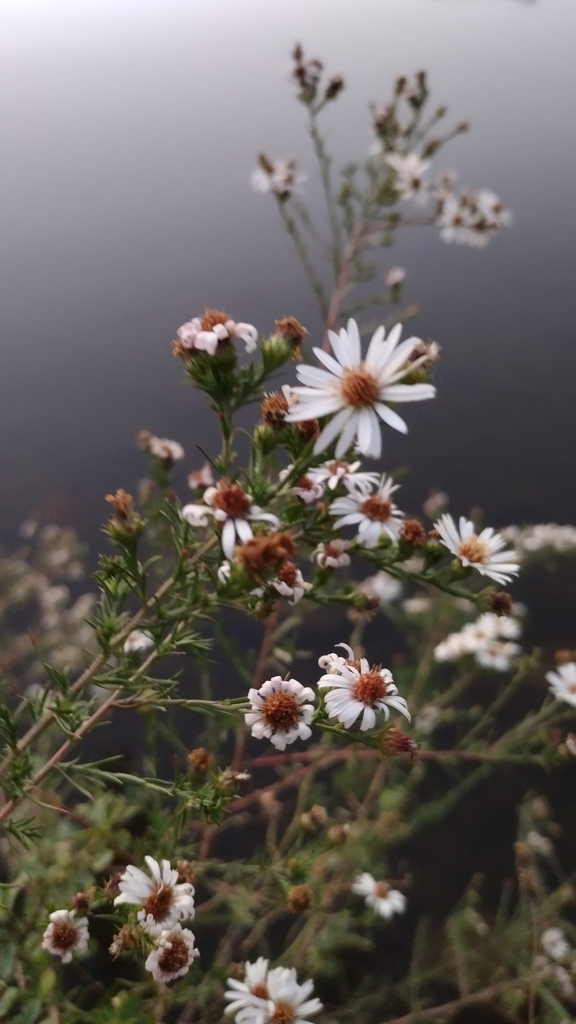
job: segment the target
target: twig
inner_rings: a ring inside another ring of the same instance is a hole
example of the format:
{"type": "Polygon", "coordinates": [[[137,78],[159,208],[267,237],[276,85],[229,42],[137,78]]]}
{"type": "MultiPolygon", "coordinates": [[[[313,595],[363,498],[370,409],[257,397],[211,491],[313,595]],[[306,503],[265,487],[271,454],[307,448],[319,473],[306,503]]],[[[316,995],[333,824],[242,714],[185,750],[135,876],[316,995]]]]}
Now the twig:
{"type": "Polygon", "coordinates": [[[398,1018],[385,1022],[385,1024],[419,1024],[427,1017],[433,1020],[441,1018],[459,1009],[479,1001],[486,1001],[492,999],[511,988],[528,986],[530,982],[530,974],[523,977],[488,987],[479,991],[433,1008],[417,1010],[398,1018]]]}

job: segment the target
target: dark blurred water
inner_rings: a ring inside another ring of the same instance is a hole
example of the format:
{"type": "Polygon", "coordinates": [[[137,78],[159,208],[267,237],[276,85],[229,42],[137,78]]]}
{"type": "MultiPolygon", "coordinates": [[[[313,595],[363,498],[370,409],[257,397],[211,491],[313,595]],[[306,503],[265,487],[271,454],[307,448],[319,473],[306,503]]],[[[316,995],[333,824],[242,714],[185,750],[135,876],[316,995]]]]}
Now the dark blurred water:
{"type": "Polygon", "coordinates": [[[5,0],[0,10],[0,123],[4,142],[0,193],[1,353],[0,396],[2,505],[0,535],[8,543],[26,515],[76,526],[93,541],[105,512],[103,495],[119,485],[131,489],[145,468],[133,440],[141,427],[180,440],[187,449],[186,471],[200,464],[193,444],[216,442],[202,399],[180,384],[180,366],[171,356],[170,343],[178,324],[212,304],[267,331],[274,317],[292,312],[318,334],[321,328],[295,256],[277,221],[272,203],[250,191],[248,177],[258,149],[312,163],[303,127],[303,111],[292,99],[287,53],[296,39],[346,77],[349,88],[329,116],[331,141],[342,160],[363,154],[369,141],[367,102],[386,97],[396,74],[428,68],[437,102],[448,102],[455,119],[469,118],[474,129],[436,162],[460,170],[462,184],[492,186],[515,212],[515,224],[482,252],[443,245],[433,230],[411,229],[385,262],[409,268],[406,297],[422,304],[416,331],[443,344],[438,400],[409,410],[410,436],[387,437],[386,464],[411,466],[402,506],[417,509],[432,484],[449,491],[455,512],[480,503],[493,523],[532,519],[576,521],[574,453],[576,371],[574,257],[576,131],[574,117],[576,7],[571,0],[283,0],[271,5],[261,0],[81,0],[5,0]]]}

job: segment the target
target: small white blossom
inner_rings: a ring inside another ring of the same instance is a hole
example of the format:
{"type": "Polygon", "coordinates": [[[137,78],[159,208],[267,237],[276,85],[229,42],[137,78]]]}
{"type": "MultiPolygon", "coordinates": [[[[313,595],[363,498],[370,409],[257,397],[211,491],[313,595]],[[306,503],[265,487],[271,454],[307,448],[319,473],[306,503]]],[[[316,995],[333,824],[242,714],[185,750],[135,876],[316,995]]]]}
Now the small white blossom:
{"type": "Polygon", "coordinates": [[[449,500],[448,495],[441,491],[433,490],[422,506],[423,511],[429,518],[434,519],[447,505],[449,500]]]}
{"type": "MultiPolygon", "coordinates": [[[[307,473],[298,479],[294,486],[291,489],[291,493],[298,497],[307,504],[317,501],[324,495],[324,487],[322,483],[313,477],[311,473],[307,473]]],[[[295,467],[291,464],[279,473],[279,481],[283,482],[295,467]]]]}
{"type": "Polygon", "coordinates": [[[191,883],[178,883],[178,870],[172,869],[169,860],[164,860],[160,863],[150,856],[144,856],[152,877],[133,865],[129,865],[122,874],[118,886],[121,894],[115,898],[114,904],[135,904],[141,906],[137,916],[142,927],[152,935],[159,935],[165,930],[171,930],[178,923],[194,916],[194,888],[191,883]]]}
{"type": "Polygon", "coordinates": [[[308,739],[312,733],[310,725],[314,711],[315,692],[310,688],[304,687],[295,679],[284,680],[278,675],[266,681],[259,689],[251,688],[248,694],[252,709],[244,715],[246,723],[251,729],[251,734],[258,739],[268,738],[277,749],[282,750],[297,739],[308,739]]]}
{"type": "Polygon", "coordinates": [[[318,998],[310,998],[313,991],[313,980],[307,980],[300,985],[297,980],[297,974],[295,969],[278,967],[268,971],[267,982],[269,997],[265,1018],[256,1015],[250,1018],[242,1017],[243,1022],[250,1020],[251,1024],[282,1024],[313,1024],[309,1018],[314,1016],[322,1010],[322,1004],[318,998]]]}
{"type": "Polygon", "coordinates": [[[396,175],[396,188],[401,199],[411,199],[417,196],[419,197],[426,196],[427,188],[424,176],[430,165],[430,161],[421,159],[416,153],[404,154],[390,154],[385,159],[387,164],[392,168],[396,175]]]}
{"type": "Polygon", "coordinates": [[[165,984],[187,973],[194,959],[199,956],[199,952],[195,945],[195,937],[190,930],[182,928],[180,924],[176,924],[172,928],[162,930],[158,939],[156,949],[152,950],[145,961],[145,967],[152,975],[155,980],[165,984]]]}
{"type": "Polygon", "coordinates": [[[410,720],[410,716],[405,699],[398,696],[398,690],[393,681],[392,673],[388,670],[370,666],[366,658],[354,659],[353,651],[345,644],[340,644],[350,655],[349,660],[334,654],[324,656],[322,667],[326,666],[328,670],[319,680],[318,687],[329,690],[325,697],[326,710],[330,718],[336,718],[349,729],[361,715],[360,731],[374,728],[377,712],[383,712],[386,720],[389,718],[391,706],[410,720]]]}
{"type": "Polygon", "coordinates": [[[50,922],[43,935],[42,947],[53,955],[60,957],[63,963],[70,962],[74,953],[84,953],[87,948],[89,937],[87,917],[76,918],[75,911],[57,910],[50,914],[49,918],[50,922]]]}
{"type": "Polygon", "coordinates": [[[175,441],[164,438],[160,438],[153,435],[148,442],[148,449],[152,455],[166,462],[171,462],[183,459],[185,454],[183,446],[175,441]]]}
{"type": "Polygon", "coordinates": [[[433,525],[440,535],[441,541],[452,553],[460,559],[463,565],[477,569],[481,574],[489,577],[502,584],[509,582],[514,575],[518,574],[520,566],[515,560],[515,554],[511,549],[503,550],[505,543],[504,538],[490,527],[486,528],[477,536],[473,522],[461,516],[457,527],[451,515],[445,514],[433,525]]]}
{"type": "Polygon", "coordinates": [[[550,549],[561,554],[574,552],[576,548],[576,527],[569,525],[560,525],[553,523],[538,524],[521,529],[516,526],[510,526],[502,531],[502,536],[515,547],[517,556],[534,554],[542,550],[550,549]]]}
{"type": "Polygon", "coordinates": [[[418,615],[426,613],[432,607],[432,603],[429,597],[422,595],[416,595],[405,600],[402,604],[403,609],[407,614],[414,615],[418,615]]]}
{"type": "Polygon", "coordinates": [[[576,662],[569,662],[564,664],[559,665],[556,672],[547,672],[546,679],[550,684],[550,690],[553,696],[558,700],[564,701],[576,707],[576,662]]]}
{"type": "Polygon", "coordinates": [[[522,652],[520,646],[513,642],[520,634],[520,626],[516,619],[491,613],[484,613],[475,622],[466,624],[460,632],[451,634],[435,648],[434,656],[437,661],[455,661],[467,655],[474,655],[481,666],[507,672],[513,658],[522,652]]]}
{"type": "Polygon", "coordinates": [[[141,652],[149,649],[153,647],[155,642],[153,637],[149,632],[137,629],[130,632],[127,637],[124,644],[124,652],[127,653],[141,652]]]}
{"type": "Polygon", "coordinates": [[[279,571],[279,575],[274,579],[270,580],[270,585],[281,595],[292,599],[289,603],[294,604],[299,602],[306,592],[312,588],[312,584],[304,580],[301,571],[294,566],[292,562],[285,562],[279,571]]]}
{"type": "Polygon", "coordinates": [[[540,939],[542,947],[546,955],[556,960],[562,960],[571,952],[571,948],[565,937],[564,933],[559,927],[553,927],[545,930],[542,934],[540,939]]]}
{"type": "MultiPolygon", "coordinates": [[[[241,1011],[253,1009],[265,1014],[267,1009],[269,994],[267,982],[269,961],[263,957],[259,957],[254,963],[246,962],[244,982],[231,977],[227,979],[228,989],[224,994],[224,999],[229,1003],[224,1013],[232,1015],[241,1011]]],[[[242,1017],[235,1019],[246,1020],[248,1015],[243,1013],[242,1017]]]]}
{"type": "Polygon", "coordinates": [[[358,542],[372,548],[377,545],[383,534],[387,534],[393,542],[397,540],[402,523],[402,514],[391,500],[392,493],[398,489],[399,485],[394,484],[392,479],[384,474],[376,491],[368,496],[358,492],[350,492],[348,496],[335,499],[330,506],[330,515],[340,516],[334,524],[336,529],[349,525],[358,525],[358,542]]]}
{"type": "Polygon", "coordinates": [[[224,584],[227,583],[231,575],[232,568],[230,561],[224,560],[217,570],[217,577],[220,583],[224,584]]]}
{"type": "Polygon", "coordinates": [[[307,180],[307,175],[297,170],[297,162],[293,159],[279,159],[271,160],[262,155],[259,161],[259,167],[252,172],[250,180],[254,190],[262,193],[271,192],[276,195],[285,198],[294,193],[301,192],[300,185],[307,180]]]}
{"type": "Polygon", "coordinates": [[[244,491],[240,485],[222,479],[216,487],[208,487],[203,496],[204,504],[186,504],[182,510],[182,516],[191,525],[195,527],[208,525],[208,515],[213,516],[215,521],[222,525],[222,549],[227,559],[233,559],[237,537],[241,544],[252,538],[253,532],[249,524],[250,521],[265,521],[277,529],[280,521],[276,515],[264,512],[252,503],[252,497],[244,491]]]}
{"type": "Polygon", "coordinates": [[[205,461],[200,470],[191,472],[188,476],[188,484],[191,489],[207,488],[213,485],[215,481],[210,463],[205,461]]]}
{"type": "Polygon", "coordinates": [[[205,351],[210,355],[214,355],[220,343],[238,338],[244,341],[246,352],[253,352],[256,348],[258,333],[253,325],[245,323],[237,323],[225,313],[208,309],[202,317],[196,317],[183,324],[177,331],[177,339],[184,349],[190,351],[194,350],[205,351]]]}
{"type": "Polygon", "coordinates": [[[482,189],[475,192],[467,191],[457,195],[450,193],[443,194],[437,193],[440,203],[440,211],[437,221],[441,229],[440,234],[442,240],[448,243],[465,244],[478,248],[485,247],[499,228],[510,226],[512,219],[510,211],[505,208],[497,196],[489,190],[482,189]]]}
{"type": "Polygon", "coordinates": [[[350,546],[350,542],[340,539],[336,539],[329,542],[319,544],[312,554],[312,558],[320,568],[336,568],[349,565],[351,560],[347,552],[350,546]]]}
{"type": "Polygon", "coordinates": [[[406,276],[406,270],[402,267],[393,267],[385,274],[385,283],[390,288],[398,287],[404,280],[406,276]]]}
{"type": "Polygon", "coordinates": [[[365,872],[358,876],[351,890],[356,894],[364,897],[367,905],[382,917],[389,921],[394,915],[404,913],[407,901],[405,896],[397,890],[394,890],[386,881],[376,881],[371,874],[365,872]]]}
{"type": "Polygon", "coordinates": [[[348,491],[357,491],[367,494],[377,485],[380,478],[379,473],[359,471],[360,461],[349,463],[344,460],[333,460],[308,470],[308,475],[313,481],[327,486],[329,490],[334,490],[342,483],[348,491]]]}
{"type": "Polygon", "coordinates": [[[394,601],[399,597],[402,591],[402,583],[384,570],[380,570],[375,574],[362,581],[357,587],[358,590],[370,597],[377,597],[380,601],[385,603],[394,601]]]}
{"type": "Polygon", "coordinates": [[[313,352],[326,369],[300,364],[296,370],[298,378],[304,386],[292,389],[299,401],[285,416],[287,423],[331,416],[313,447],[316,454],[325,451],[339,435],[335,458],[342,458],[357,437],[358,449],[366,456],[378,458],[381,452],[381,437],[379,419],[403,433],[407,432],[407,425],[389,404],[434,398],[435,388],[427,383],[403,384],[402,379],[425,361],[428,355],[409,361],[422,340],[412,337],[400,344],[401,325],[394,326],[385,340],[384,327],[379,327],[372,337],[364,361],[362,357],[360,334],[356,322],[350,319],[346,329],[328,333],[334,356],[317,347],[313,352]]]}

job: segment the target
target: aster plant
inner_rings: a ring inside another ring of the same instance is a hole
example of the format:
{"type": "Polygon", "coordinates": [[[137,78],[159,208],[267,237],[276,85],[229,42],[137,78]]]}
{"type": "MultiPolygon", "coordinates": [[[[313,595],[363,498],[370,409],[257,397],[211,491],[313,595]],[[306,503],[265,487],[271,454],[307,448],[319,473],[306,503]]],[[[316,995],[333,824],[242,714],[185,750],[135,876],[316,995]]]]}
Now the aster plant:
{"type": "Polygon", "coordinates": [[[319,236],[303,203],[305,176],[292,161],[260,156],[252,184],[274,197],[319,301],[325,327],[315,338],[292,316],[279,319],[268,336],[222,310],[197,311],[175,331],[173,350],[191,387],[205,393],[221,428],[221,449],[189,463],[191,445],[141,432],[138,441],[150,467],[137,497],[121,489],[109,495],[108,546],[95,578],[99,594],[74,592],[82,573],[79,545],[69,532],[25,522],[19,551],[0,559],[3,701],[0,707],[1,763],[0,1017],[22,1024],[190,1024],[306,1024],[310,1022],[463,1020],[468,1006],[498,1006],[530,1024],[560,1024],[574,1012],[576,976],[573,869],[556,846],[560,833],[541,775],[561,775],[576,758],[576,650],[560,651],[555,672],[522,645],[523,608],[504,590],[538,551],[576,551],[574,527],[487,528],[478,512],[454,522],[443,493],[428,496],[418,517],[396,505],[399,475],[378,465],[389,431],[410,429],[396,407],[433,398],[438,346],[401,333],[411,308],[399,309],[404,269],[388,269],[382,294],[364,290],[378,270],[367,256],[412,222],[436,224],[444,240],[482,246],[511,218],[491,191],[457,193],[448,175],[433,176],[432,159],[455,131],[432,136],[445,111],[429,112],[427,76],[397,80],[391,104],[371,112],[375,139],[362,170],[346,168],[336,186],[319,118],[345,86],[297,48],[293,56],[298,99],[305,105],[327,206],[328,276],[307,246],[319,236]],[[494,868],[489,858],[463,856],[456,889],[445,862],[471,830],[488,831],[500,801],[514,823],[498,880],[478,876],[494,868]],[[237,455],[238,413],[259,404],[245,460],[237,455]],[[181,462],[189,468],[187,494],[178,489],[173,473],[181,462]],[[501,782],[515,771],[512,807],[501,782]],[[370,308],[385,322],[371,324],[358,314],[370,308]],[[26,615],[33,643],[18,625],[26,615]]]}

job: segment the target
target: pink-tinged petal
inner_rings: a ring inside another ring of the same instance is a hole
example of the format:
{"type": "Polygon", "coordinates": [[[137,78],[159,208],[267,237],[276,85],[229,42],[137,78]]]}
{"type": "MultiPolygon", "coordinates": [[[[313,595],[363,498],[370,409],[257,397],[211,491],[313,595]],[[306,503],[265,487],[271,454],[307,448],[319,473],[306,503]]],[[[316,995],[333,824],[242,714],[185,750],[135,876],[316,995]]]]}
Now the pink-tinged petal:
{"type": "Polygon", "coordinates": [[[374,407],[377,413],[385,423],[391,427],[405,434],[408,433],[408,427],[402,418],[393,410],[388,406],[379,402],[374,407]]]}
{"type": "Polygon", "coordinates": [[[316,442],[314,446],[314,453],[317,454],[325,450],[340,432],[353,414],[352,408],[344,408],[339,412],[327,423],[316,442]]]}
{"type": "Polygon", "coordinates": [[[343,376],[344,371],[341,365],[328,353],[317,347],[313,347],[313,352],[319,360],[331,373],[340,378],[343,376]]]}

